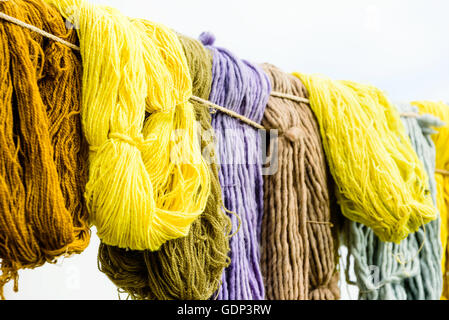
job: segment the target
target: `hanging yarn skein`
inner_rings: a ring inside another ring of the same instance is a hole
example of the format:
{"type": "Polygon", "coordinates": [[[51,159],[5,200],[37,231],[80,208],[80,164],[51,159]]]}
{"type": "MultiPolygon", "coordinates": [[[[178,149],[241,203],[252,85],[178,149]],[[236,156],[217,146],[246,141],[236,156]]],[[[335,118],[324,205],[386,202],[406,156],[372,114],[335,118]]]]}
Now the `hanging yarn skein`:
{"type": "MultiPolygon", "coordinates": [[[[439,299],[442,289],[441,252],[440,229],[440,217],[423,226],[416,232],[411,234],[398,244],[383,242],[375,235],[371,229],[361,224],[347,220],[348,251],[354,259],[354,268],[359,290],[359,298],[366,300],[432,300],[439,299]]],[[[430,135],[436,132],[431,128],[443,125],[440,120],[428,114],[416,117],[402,117],[401,119],[412,144],[425,169],[428,174],[430,191],[434,203],[436,203],[436,184],[434,176],[435,168],[435,147],[430,135]]],[[[417,113],[418,109],[406,104],[397,104],[399,113],[417,113]]]]}
{"type": "MultiPolygon", "coordinates": [[[[331,213],[335,214],[336,203],[332,209],[329,192],[331,187],[319,130],[315,117],[307,104],[271,96],[268,102],[262,123],[265,128],[278,130],[279,137],[276,145],[269,144],[268,158],[277,157],[278,169],[273,175],[264,175],[264,213],[262,227],[261,263],[267,298],[271,300],[339,300],[338,275],[336,268],[338,262],[336,235],[332,232],[331,213]]],[[[274,66],[264,63],[263,68],[270,77],[273,91],[284,93],[307,98],[307,91],[298,78],[283,72],[274,66]]]]}
{"type": "MultiPolygon", "coordinates": [[[[59,256],[80,253],[87,247],[90,239],[90,231],[87,220],[87,212],[83,198],[84,187],[87,177],[87,145],[81,134],[80,108],[81,66],[79,59],[70,49],[59,43],[51,41],[34,32],[3,20],[0,24],[0,104],[0,169],[0,254],[2,274],[0,278],[0,295],[3,299],[3,285],[11,279],[15,280],[14,290],[17,291],[18,269],[34,268],[55,260],[59,256]]],[[[58,11],[39,0],[11,0],[0,2],[0,11],[71,42],[77,41],[75,32],[66,30],[65,24],[58,11]]]]}
{"type": "MultiPolygon", "coordinates": [[[[236,214],[231,216],[234,236],[230,239],[230,254],[231,264],[225,271],[222,278],[223,282],[218,293],[218,300],[253,300],[264,299],[264,287],[260,267],[260,233],[263,211],[263,186],[261,156],[262,152],[261,139],[257,130],[235,118],[216,112],[212,117],[212,125],[216,133],[218,156],[220,165],[219,178],[223,191],[223,198],[225,207],[236,214]]],[[[213,77],[211,91],[209,99],[212,103],[225,107],[258,123],[261,121],[271,89],[268,77],[259,67],[246,61],[239,59],[227,50],[213,46],[214,38],[210,33],[201,33],[200,38],[201,42],[213,53],[212,73],[213,77]]]]}
{"type": "MultiPolygon", "coordinates": [[[[218,168],[214,162],[210,162],[211,191],[204,213],[192,225],[189,234],[185,237],[168,241],[162,245],[159,251],[138,251],[126,250],[104,244],[100,245],[98,257],[99,269],[103,272],[120,288],[126,292],[134,299],[149,299],[166,300],[170,299],[191,300],[208,300],[220,286],[223,270],[229,263],[229,237],[231,222],[222,209],[222,200],[221,189],[218,179],[218,168]]],[[[184,36],[178,35],[182,44],[187,58],[193,83],[193,94],[204,99],[209,97],[212,78],[212,56],[198,41],[184,36]]],[[[208,106],[202,104],[194,103],[196,117],[200,124],[202,149],[212,157],[215,156],[211,118],[208,106]]]]}
{"type": "Polygon", "coordinates": [[[331,173],[336,183],[337,189],[336,195],[343,215],[349,219],[363,224],[371,228],[381,241],[398,243],[409,234],[417,231],[420,226],[436,219],[437,211],[432,202],[429,190],[428,181],[425,171],[410,143],[397,111],[380,90],[374,87],[349,81],[336,81],[323,77],[296,73],[308,90],[311,107],[319,124],[325,152],[331,173]]]}
{"type": "Polygon", "coordinates": [[[91,4],[83,0],[48,0],[71,22],[79,27],[80,50],[83,60],[83,97],[81,113],[83,130],[90,147],[89,176],[85,194],[90,220],[96,227],[99,238],[106,244],[134,250],[158,250],[165,241],[188,235],[191,224],[204,210],[210,191],[209,171],[201,155],[193,107],[188,100],[192,93],[192,84],[186,60],[176,33],[161,25],[138,19],[130,19],[115,9],[91,4]],[[145,119],[145,110],[151,115],[145,119]]]}
{"type": "Polygon", "coordinates": [[[448,258],[449,254],[448,242],[449,208],[449,174],[444,174],[441,170],[448,172],[449,170],[449,150],[448,146],[449,136],[449,106],[443,102],[421,101],[416,101],[411,104],[417,106],[422,113],[429,113],[441,119],[445,124],[444,126],[437,128],[438,132],[432,136],[436,150],[436,165],[435,178],[437,185],[437,206],[439,210],[441,219],[441,226],[440,231],[442,247],[442,262],[443,284],[443,289],[441,299],[445,300],[449,299],[449,262],[448,258]]]}

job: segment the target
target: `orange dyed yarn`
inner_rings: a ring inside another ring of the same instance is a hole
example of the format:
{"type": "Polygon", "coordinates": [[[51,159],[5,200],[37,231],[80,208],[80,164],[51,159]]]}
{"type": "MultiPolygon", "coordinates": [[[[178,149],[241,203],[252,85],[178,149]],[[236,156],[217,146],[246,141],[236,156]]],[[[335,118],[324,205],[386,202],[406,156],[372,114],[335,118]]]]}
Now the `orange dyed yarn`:
{"type": "MultiPolygon", "coordinates": [[[[58,256],[82,252],[89,243],[90,235],[83,195],[87,174],[87,147],[82,137],[79,113],[80,108],[81,68],[80,58],[69,48],[57,42],[49,40],[34,32],[11,23],[1,20],[0,25],[0,256],[2,273],[0,277],[0,297],[4,298],[3,285],[13,278],[17,292],[17,270],[24,268],[35,268],[47,262],[54,262],[58,256]]],[[[53,8],[39,0],[10,0],[0,2],[0,11],[71,42],[76,42],[76,32],[67,29],[61,15],[53,8]]]]}

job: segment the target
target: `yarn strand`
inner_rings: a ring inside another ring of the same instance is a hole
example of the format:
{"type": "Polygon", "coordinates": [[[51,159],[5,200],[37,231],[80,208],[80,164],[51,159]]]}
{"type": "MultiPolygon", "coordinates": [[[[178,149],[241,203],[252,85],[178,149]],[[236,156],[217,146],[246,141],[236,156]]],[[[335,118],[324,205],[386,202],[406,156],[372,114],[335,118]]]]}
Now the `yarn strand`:
{"type": "Polygon", "coordinates": [[[437,211],[431,199],[426,173],[407,136],[398,111],[388,100],[384,93],[372,86],[359,84],[349,81],[334,81],[323,77],[300,74],[296,73],[308,90],[312,108],[319,124],[325,152],[331,173],[337,185],[336,193],[343,215],[349,219],[371,228],[381,241],[398,243],[412,233],[417,231],[420,226],[437,218],[437,211]]]}
{"type": "Polygon", "coordinates": [[[210,176],[199,147],[193,106],[188,101],[192,93],[192,83],[186,60],[180,43],[174,32],[162,25],[139,19],[130,19],[115,9],[91,4],[83,0],[49,0],[72,24],[76,18],[79,27],[80,50],[83,60],[83,97],[81,114],[84,132],[90,147],[89,181],[86,186],[86,197],[90,221],[96,226],[98,235],[104,244],[135,250],[158,250],[164,242],[188,235],[191,225],[204,210],[210,190],[210,176]],[[68,16],[67,9],[75,9],[77,16],[68,16]],[[145,112],[152,114],[145,119],[145,112]]]}
{"type": "MultiPolygon", "coordinates": [[[[378,237],[374,235],[372,230],[354,222],[350,222],[348,250],[354,259],[355,272],[360,291],[359,298],[368,300],[385,299],[434,300],[439,298],[442,290],[441,251],[441,243],[439,235],[440,216],[435,220],[424,225],[416,232],[411,234],[399,244],[388,243],[380,241],[378,237]],[[375,267],[376,276],[371,275],[375,267]]],[[[441,121],[429,115],[422,115],[415,118],[402,118],[406,130],[412,144],[428,173],[430,191],[434,204],[436,200],[436,184],[433,175],[435,168],[435,147],[430,137],[433,132],[432,127],[437,127],[442,125],[441,121]]],[[[397,104],[398,111],[417,113],[418,109],[407,104],[397,104]]]]}
{"type": "MultiPolygon", "coordinates": [[[[193,300],[202,300],[209,299],[219,287],[221,276],[225,267],[229,265],[229,237],[231,222],[222,209],[221,187],[218,180],[218,167],[214,162],[210,162],[209,167],[211,179],[211,192],[204,213],[193,223],[189,234],[185,237],[168,241],[157,252],[125,250],[102,243],[99,248],[98,261],[99,269],[108,276],[110,280],[133,299],[150,299],[165,300],[170,299],[193,300]]],[[[184,48],[193,82],[193,91],[196,95],[207,98],[210,92],[212,77],[212,56],[198,41],[179,35],[180,40],[184,48]]],[[[200,124],[202,149],[209,152],[213,157],[215,153],[215,147],[211,140],[214,136],[211,124],[211,117],[207,106],[199,103],[194,103],[196,117],[200,124]]]]}
{"type": "Polygon", "coordinates": [[[415,101],[411,104],[417,107],[421,113],[434,115],[443,121],[445,125],[437,128],[437,133],[432,135],[432,139],[435,144],[436,152],[436,163],[435,178],[437,186],[437,206],[439,210],[441,220],[440,233],[442,248],[442,259],[441,259],[443,279],[443,288],[441,298],[443,300],[449,299],[449,253],[448,240],[449,234],[448,230],[449,222],[449,175],[445,174],[449,169],[449,150],[448,146],[449,136],[449,106],[443,102],[423,101],[415,101]]]}
{"type": "MultiPolygon", "coordinates": [[[[15,280],[14,289],[18,289],[18,269],[35,268],[47,262],[53,263],[58,257],[82,252],[89,244],[90,234],[83,195],[87,174],[87,146],[81,134],[81,123],[79,115],[81,94],[81,67],[79,59],[69,48],[57,42],[48,42],[40,35],[11,23],[0,23],[1,46],[0,67],[1,96],[0,149],[2,154],[0,158],[0,254],[2,274],[0,278],[0,293],[2,297],[2,287],[9,280],[15,280]]],[[[63,20],[57,11],[40,0],[12,0],[0,2],[0,8],[2,12],[64,38],[68,41],[76,41],[76,32],[67,31],[63,20]]]]}
{"type": "MultiPolygon", "coordinates": [[[[260,235],[263,212],[263,190],[262,167],[260,159],[262,145],[260,134],[255,128],[225,114],[215,113],[212,117],[212,125],[216,132],[217,158],[220,165],[219,178],[222,188],[224,205],[229,211],[234,212],[239,216],[240,222],[234,214],[230,214],[234,234],[230,241],[230,254],[231,264],[223,273],[222,284],[219,290],[218,299],[223,300],[257,300],[264,299],[264,288],[260,265],[260,235]],[[237,233],[237,224],[240,228],[237,233]]],[[[259,123],[262,119],[271,88],[268,76],[262,71],[260,67],[237,57],[226,49],[214,46],[214,36],[208,33],[201,33],[200,38],[201,42],[212,52],[213,58],[212,86],[209,100],[215,104],[224,106],[239,114],[259,123]]]]}
{"type": "Polygon", "coordinates": [[[264,64],[263,67],[269,76],[274,90],[286,92],[280,95],[271,95],[262,122],[265,127],[278,130],[280,136],[276,141],[276,146],[270,145],[268,157],[276,156],[279,168],[275,174],[264,176],[264,213],[262,225],[262,255],[261,262],[267,298],[272,299],[304,300],[339,299],[337,263],[337,243],[336,234],[331,230],[333,217],[338,211],[330,193],[332,189],[330,176],[326,164],[321,139],[315,117],[306,102],[307,92],[300,80],[293,76],[284,73],[272,65],[264,64]],[[297,100],[290,99],[291,96],[305,97],[297,100]]]}

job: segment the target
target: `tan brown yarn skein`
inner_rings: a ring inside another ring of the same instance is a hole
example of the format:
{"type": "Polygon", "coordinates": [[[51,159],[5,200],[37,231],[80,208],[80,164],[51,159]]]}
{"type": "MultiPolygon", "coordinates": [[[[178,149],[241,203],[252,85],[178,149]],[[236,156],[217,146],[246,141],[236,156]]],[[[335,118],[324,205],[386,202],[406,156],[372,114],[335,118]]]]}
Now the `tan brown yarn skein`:
{"type": "MultiPolygon", "coordinates": [[[[328,173],[318,127],[314,115],[307,104],[271,96],[269,100],[262,123],[266,129],[277,129],[279,134],[277,143],[278,170],[274,175],[264,175],[264,213],[262,225],[262,242],[261,263],[265,284],[267,300],[318,300],[339,299],[336,245],[336,238],[331,229],[330,175],[328,173]]],[[[306,89],[298,79],[269,64],[264,64],[263,67],[271,79],[273,91],[285,93],[307,98],[306,89]]],[[[270,158],[276,151],[274,145],[270,144],[268,154],[270,158]]]]}
{"type": "MultiPolygon", "coordinates": [[[[3,285],[12,278],[17,279],[17,270],[23,268],[34,268],[65,254],[79,253],[87,247],[90,237],[83,197],[83,193],[86,177],[86,146],[82,137],[79,113],[80,109],[81,67],[79,59],[70,48],[17,25],[2,21],[0,25],[0,168],[0,253],[2,273],[0,277],[0,294],[3,299],[3,285]]],[[[11,0],[0,2],[0,11],[71,42],[76,42],[76,34],[73,30],[67,31],[64,21],[58,12],[40,0],[11,0]]]]}
{"type": "MultiPolygon", "coordinates": [[[[229,263],[228,253],[229,247],[230,220],[222,209],[222,202],[221,189],[218,179],[218,168],[213,162],[210,166],[211,176],[211,192],[205,210],[192,225],[189,234],[185,237],[168,241],[157,251],[128,251],[112,246],[101,244],[99,249],[98,260],[99,269],[108,276],[115,285],[127,293],[134,299],[169,300],[167,299],[200,300],[209,299],[219,287],[222,274],[224,269],[229,263]]],[[[193,81],[193,94],[204,99],[208,99],[212,78],[212,58],[209,52],[197,41],[181,35],[179,37],[186,55],[193,81]]],[[[208,107],[194,102],[197,119],[200,123],[202,133],[211,132],[211,119],[208,107]]],[[[205,150],[212,158],[214,150],[213,144],[205,139],[204,134],[201,143],[204,156],[205,150]]]]}

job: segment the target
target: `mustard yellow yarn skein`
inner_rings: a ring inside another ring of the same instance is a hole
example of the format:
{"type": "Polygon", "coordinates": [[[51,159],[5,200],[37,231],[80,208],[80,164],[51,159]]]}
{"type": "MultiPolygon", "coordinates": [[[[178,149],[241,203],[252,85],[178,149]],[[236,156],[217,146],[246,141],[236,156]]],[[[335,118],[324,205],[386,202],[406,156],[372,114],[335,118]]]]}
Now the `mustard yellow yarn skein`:
{"type": "Polygon", "coordinates": [[[106,244],[136,250],[157,250],[166,241],[184,236],[188,233],[191,223],[203,212],[210,190],[210,177],[199,146],[195,118],[192,105],[187,101],[192,93],[192,85],[186,59],[175,33],[160,25],[130,19],[115,9],[91,4],[83,0],[46,0],[58,8],[61,13],[78,28],[83,66],[83,94],[81,114],[84,134],[90,146],[89,177],[85,195],[91,222],[96,226],[99,238],[106,244]],[[152,112],[144,124],[145,111],[152,112]]]}
{"type": "Polygon", "coordinates": [[[363,224],[371,228],[382,241],[398,243],[410,233],[417,231],[420,226],[437,218],[437,212],[432,202],[425,171],[410,143],[397,111],[380,90],[372,86],[346,81],[334,81],[324,77],[295,73],[294,75],[300,78],[309,92],[310,104],[319,124],[328,163],[337,186],[337,199],[345,216],[349,219],[363,224]]]}
{"type": "MultiPolygon", "coordinates": [[[[437,185],[437,206],[439,210],[441,221],[440,233],[442,246],[442,260],[443,282],[443,290],[441,299],[445,300],[449,300],[449,274],[448,276],[449,264],[448,258],[449,252],[448,244],[449,208],[449,176],[437,171],[435,174],[435,178],[437,185]]],[[[415,101],[410,104],[417,106],[420,112],[431,114],[441,119],[445,124],[445,126],[436,128],[437,133],[432,136],[436,149],[436,168],[442,170],[449,171],[449,106],[442,102],[422,101],[415,101]]]]}

